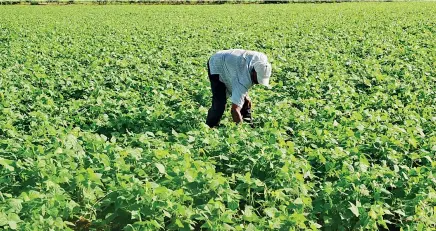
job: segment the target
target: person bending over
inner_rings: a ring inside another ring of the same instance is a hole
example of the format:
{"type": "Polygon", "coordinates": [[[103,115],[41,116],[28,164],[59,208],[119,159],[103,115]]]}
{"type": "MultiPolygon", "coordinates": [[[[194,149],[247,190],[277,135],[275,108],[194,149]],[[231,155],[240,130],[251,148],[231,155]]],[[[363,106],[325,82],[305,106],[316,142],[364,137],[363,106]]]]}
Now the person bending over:
{"type": "Polygon", "coordinates": [[[211,83],[212,95],[212,105],[208,112],[206,123],[209,127],[214,127],[218,125],[225,110],[227,99],[230,95],[232,104],[231,109],[231,114],[234,122],[239,123],[244,121],[252,124],[251,111],[251,101],[248,95],[248,90],[255,84],[260,84],[269,87],[269,81],[271,74],[271,64],[269,63],[266,55],[260,52],[240,49],[232,49],[219,51],[210,57],[207,64],[208,70],[208,76],[211,83]]]}

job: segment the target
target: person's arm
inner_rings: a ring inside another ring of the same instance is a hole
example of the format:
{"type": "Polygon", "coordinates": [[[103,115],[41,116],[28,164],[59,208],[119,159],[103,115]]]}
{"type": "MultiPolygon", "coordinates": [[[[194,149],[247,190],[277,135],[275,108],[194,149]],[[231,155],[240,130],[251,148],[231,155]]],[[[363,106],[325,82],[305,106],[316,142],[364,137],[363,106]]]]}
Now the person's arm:
{"type": "Polygon", "coordinates": [[[234,122],[238,124],[243,122],[243,117],[241,113],[241,110],[244,105],[246,97],[248,96],[248,89],[246,85],[242,84],[245,80],[249,81],[248,72],[244,71],[249,69],[243,69],[246,67],[245,62],[245,57],[241,62],[228,63],[228,66],[236,65],[233,72],[232,81],[232,95],[231,99],[232,103],[231,111],[232,117],[234,122]],[[247,76],[244,75],[247,74],[247,76]]]}
{"type": "Polygon", "coordinates": [[[233,103],[231,108],[231,112],[234,123],[235,121],[238,125],[238,123],[242,122],[242,116],[240,110],[241,112],[241,107],[240,107],[237,105],[233,103]]]}
{"type": "Polygon", "coordinates": [[[245,97],[248,92],[248,89],[236,82],[233,86],[232,96],[231,99],[232,103],[231,110],[232,117],[234,122],[239,123],[243,122],[243,118],[241,112],[241,110],[243,106],[245,101],[245,97]]]}

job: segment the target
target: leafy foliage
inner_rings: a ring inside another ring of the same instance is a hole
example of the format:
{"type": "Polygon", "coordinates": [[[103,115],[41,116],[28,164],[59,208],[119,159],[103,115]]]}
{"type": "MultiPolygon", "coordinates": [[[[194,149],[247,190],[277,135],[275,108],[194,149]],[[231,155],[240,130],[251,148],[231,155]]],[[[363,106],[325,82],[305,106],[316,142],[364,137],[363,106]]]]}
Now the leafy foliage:
{"type": "Polygon", "coordinates": [[[436,4],[424,3],[296,5],[150,6],[53,6],[47,7],[7,6],[0,9],[0,228],[7,230],[200,230],[376,230],[380,229],[429,230],[435,227],[435,165],[436,140],[435,131],[436,4]],[[208,58],[214,51],[228,48],[243,48],[265,52],[273,61],[272,91],[256,86],[251,90],[256,128],[233,125],[227,112],[221,127],[210,130],[204,123],[211,96],[205,65],[208,58]]]}

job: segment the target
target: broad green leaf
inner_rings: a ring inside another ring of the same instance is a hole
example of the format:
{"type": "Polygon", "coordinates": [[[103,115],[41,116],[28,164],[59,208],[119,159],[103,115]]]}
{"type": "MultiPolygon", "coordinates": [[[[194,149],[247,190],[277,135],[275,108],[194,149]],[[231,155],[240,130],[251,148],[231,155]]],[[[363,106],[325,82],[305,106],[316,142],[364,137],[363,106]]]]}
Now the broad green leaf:
{"type": "Polygon", "coordinates": [[[11,163],[12,165],[13,161],[5,159],[1,157],[0,158],[0,165],[1,165],[6,169],[10,171],[14,171],[14,167],[10,165],[11,163]]]}
{"type": "Polygon", "coordinates": [[[8,218],[5,213],[1,212],[0,213],[0,226],[5,226],[8,222],[8,218]]]}
{"type": "Polygon", "coordinates": [[[155,165],[158,169],[158,171],[162,174],[166,174],[166,171],[164,165],[163,165],[159,163],[155,163],[155,165]]]}
{"type": "Polygon", "coordinates": [[[359,212],[358,207],[354,204],[350,202],[349,201],[350,206],[349,208],[356,217],[359,217],[359,212]]]}
{"type": "Polygon", "coordinates": [[[15,230],[17,229],[17,225],[16,221],[8,221],[8,226],[9,224],[10,229],[15,230]]]}
{"type": "Polygon", "coordinates": [[[184,226],[182,222],[178,219],[177,218],[175,222],[176,224],[179,228],[183,228],[184,226]]]}

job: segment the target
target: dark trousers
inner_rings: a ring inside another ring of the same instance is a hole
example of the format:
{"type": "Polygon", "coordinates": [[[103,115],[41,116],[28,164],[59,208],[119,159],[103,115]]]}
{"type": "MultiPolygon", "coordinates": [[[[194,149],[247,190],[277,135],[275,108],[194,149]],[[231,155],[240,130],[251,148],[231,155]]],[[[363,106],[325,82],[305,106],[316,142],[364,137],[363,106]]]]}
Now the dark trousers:
{"type": "MultiPolygon", "coordinates": [[[[208,70],[208,76],[211,83],[212,97],[212,105],[208,112],[206,123],[210,127],[214,127],[218,125],[220,121],[225,110],[227,98],[226,95],[226,87],[223,82],[219,81],[219,74],[211,74],[209,66],[209,60],[207,64],[208,70]]],[[[246,98],[244,104],[241,110],[241,114],[244,120],[245,121],[251,123],[251,109],[249,106],[247,99],[246,98]]]]}

